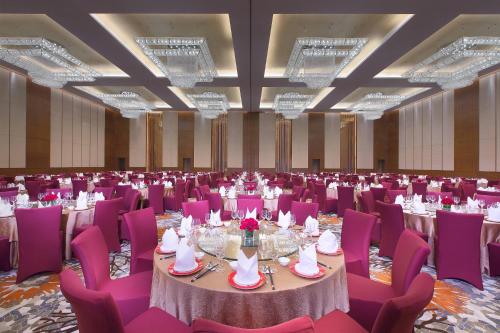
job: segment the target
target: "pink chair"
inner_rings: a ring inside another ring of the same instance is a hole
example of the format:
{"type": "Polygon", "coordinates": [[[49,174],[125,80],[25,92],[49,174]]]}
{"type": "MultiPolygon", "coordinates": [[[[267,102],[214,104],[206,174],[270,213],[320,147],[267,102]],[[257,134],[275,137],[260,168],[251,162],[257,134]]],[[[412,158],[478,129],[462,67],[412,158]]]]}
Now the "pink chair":
{"type": "Polygon", "coordinates": [[[102,193],[105,199],[108,200],[112,199],[113,195],[113,187],[95,187],[93,192],[96,193],[102,193]]]}
{"type": "Polygon", "coordinates": [[[237,207],[238,211],[243,211],[245,214],[247,210],[251,213],[255,208],[257,212],[257,217],[262,216],[263,207],[264,203],[263,199],[259,198],[251,198],[247,199],[241,198],[241,196],[240,195],[237,199],[237,207]]]}
{"type": "Polygon", "coordinates": [[[386,300],[383,304],[375,319],[373,327],[371,330],[365,328],[358,323],[349,316],[338,310],[332,312],[321,318],[314,323],[314,328],[316,333],[328,333],[332,332],[347,333],[414,333],[414,322],[420,314],[431,301],[433,296],[434,286],[434,280],[428,273],[421,273],[416,276],[408,289],[404,295],[386,300]]]}
{"type": "Polygon", "coordinates": [[[412,185],[412,195],[416,194],[422,196],[424,202],[424,199],[427,193],[427,182],[420,182],[416,181],[411,183],[412,185]]]}
{"type": "Polygon", "coordinates": [[[405,189],[403,190],[387,190],[387,193],[386,193],[389,203],[394,203],[397,196],[402,195],[404,199],[407,195],[407,190],[405,189]]]}
{"type": "Polygon", "coordinates": [[[207,200],[209,204],[209,209],[214,212],[220,211],[221,220],[226,221],[231,220],[231,212],[229,211],[225,211],[220,193],[216,192],[213,193],[209,192],[204,194],[205,200],[207,200]]]}
{"type": "Polygon", "coordinates": [[[338,199],[336,205],[336,210],[337,216],[342,217],[344,216],[344,213],[346,209],[355,209],[354,196],[354,187],[350,186],[339,186],[337,187],[338,199]]]}
{"type": "Polygon", "coordinates": [[[122,204],[122,208],[119,212],[121,216],[123,214],[137,209],[140,198],[140,192],[137,190],[133,189],[129,189],[125,192],[125,196],[123,197],[122,204]]]}
{"type": "Polygon", "coordinates": [[[173,211],[178,211],[181,209],[181,205],[184,200],[184,194],[185,184],[182,182],[176,183],[173,195],[166,196],[164,199],[164,205],[165,209],[173,211]]]}
{"type": "Polygon", "coordinates": [[[294,200],[295,195],[293,194],[282,194],[278,197],[277,210],[272,212],[272,219],[273,221],[277,221],[279,215],[279,211],[283,212],[285,214],[289,212],[291,208],[291,205],[294,200]]]}
{"type": "Polygon", "coordinates": [[[75,238],[71,243],[72,250],[76,255],[80,262],[84,277],[87,289],[110,293],[117,304],[123,320],[126,324],[149,308],[152,277],[152,271],[138,273],[121,278],[111,279],[109,275],[109,259],[107,251],[107,247],[102,233],[98,227],[92,226],[75,238]]]}
{"type": "Polygon", "coordinates": [[[158,185],[149,185],[148,188],[148,201],[149,207],[153,208],[155,214],[163,214],[164,212],[164,185],[160,184],[158,185]]]}
{"type": "Polygon", "coordinates": [[[479,289],[483,290],[482,276],[480,258],[480,248],[481,232],[484,216],[483,214],[466,214],[450,212],[439,210],[436,213],[437,225],[437,231],[435,239],[437,280],[442,280],[448,278],[455,278],[463,280],[470,283],[479,289]]]}
{"type": "Polygon", "coordinates": [[[490,276],[494,277],[495,276],[500,276],[500,243],[496,242],[492,242],[494,243],[489,243],[487,244],[489,259],[489,272],[490,276]]]}
{"type": "Polygon", "coordinates": [[[124,198],[126,193],[129,189],[132,189],[132,186],[130,185],[117,185],[114,187],[115,193],[115,197],[117,197],[124,198]]]}
{"type": "Polygon", "coordinates": [[[310,191],[309,189],[305,189],[302,194],[300,201],[302,202],[306,202],[309,199],[310,195],[310,191]]]}
{"type": "Polygon", "coordinates": [[[203,201],[189,202],[183,202],[182,205],[183,217],[187,217],[191,215],[193,219],[199,219],[202,224],[204,223],[206,214],[210,214],[210,209],[208,200],[201,200],[203,201]]]}
{"type": "Polygon", "coordinates": [[[372,229],[377,219],[376,216],[348,209],[345,212],[341,234],[341,248],[343,249],[347,272],[360,275],[369,278],[369,251],[372,229]]]}
{"type": "Polygon", "coordinates": [[[19,259],[16,283],[20,283],[30,276],[42,272],[60,272],[62,268],[62,253],[61,244],[62,242],[60,230],[61,226],[62,206],[52,206],[54,207],[26,209],[15,209],[15,213],[17,224],[18,236],[19,259]]]}
{"type": "Polygon", "coordinates": [[[8,271],[11,269],[10,258],[10,245],[9,239],[8,237],[0,236],[0,271],[8,271]]]}
{"type": "Polygon", "coordinates": [[[304,190],[304,187],[301,185],[294,185],[292,191],[292,192],[294,196],[294,200],[296,201],[300,201],[302,194],[304,190]]]}
{"type": "Polygon", "coordinates": [[[367,330],[370,331],[381,308],[386,301],[395,297],[399,297],[405,294],[415,278],[419,273],[430,252],[429,246],[419,237],[410,231],[406,229],[401,235],[397,245],[392,266],[391,279],[391,285],[371,280],[362,276],[348,273],[347,276],[350,308],[349,315],[367,330]]]}
{"type": "Polygon", "coordinates": [[[203,197],[199,189],[195,187],[192,191],[193,194],[196,199],[196,201],[200,201],[203,200],[203,197]]]}
{"type": "Polygon", "coordinates": [[[499,203],[500,201],[500,196],[487,195],[479,194],[479,192],[477,193],[475,197],[476,200],[484,200],[485,204],[485,207],[489,205],[491,205],[495,203],[499,203]]]}
{"type": "Polygon", "coordinates": [[[77,198],[80,192],[80,191],[87,192],[88,184],[88,183],[86,179],[72,179],[72,187],[73,195],[76,199],[77,198]]]}
{"type": "Polygon", "coordinates": [[[259,194],[239,194],[238,197],[238,199],[261,199],[261,195],[259,194]]]}
{"type": "Polygon", "coordinates": [[[380,201],[385,202],[385,197],[388,189],[383,187],[382,188],[372,187],[371,186],[370,190],[373,194],[373,195],[375,201],[380,201]]]}
{"type": "Polygon", "coordinates": [[[322,183],[316,183],[315,186],[315,193],[317,196],[317,200],[319,204],[320,210],[321,212],[326,214],[334,212],[336,209],[337,200],[336,200],[332,198],[327,198],[326,186],[322,183]]]}
{"type": "Polygon", "coordinates": [[[127,226],[130,233],[131,254],[130,265],[130,274],[134,274],[145,271],[151,271],[153,268],[153,259],[155,247],[157,246],[158,240],[158,233],[155,215],[152,207],[149,208],[138,210],[124,214],[123,218],[127,226]]]}
{"type": "Polygon", "coordinates": [[[18,195],[18,190],[16,187],[15,190],[7,191],[1,191],[0,194],[0,199],[7,199],[7,200],[18,195]]]}
{"type": "Polygon", "coordinates": [[[461,201],[464,202],[466,201],[468,197],[473,198],[476,192],[477,187],[475,182],[473,183],[460,182],[459,187],[461,195],[461,201]]]}
{"type": "Polygon", "coordinates": [[[75,312],[78,324],[78,332],[83,333],[160,333],[166,332],[185,333],[191,332],[190,328],[185,324],[158,308],[154,307],[146,309],[131,321],[124,326],[124,321],[120,313],[119,307],[113,298],[113,294],[106,291],[98,291],[87,289],[84,287],[75,271],[67,269],[60,273],[60,281],[61,291],[71,305],[72,310],[75,312]]]}
{"type": "Polygon", "coordinates": [[[296,224],[302,226],[309,215],[314,218],[317,218],[319,209],[319,203],[311,203],[292,201],[290,212],[295,216],[296,224]]]}
{"type": "Polygon", "coordinates": [[[38,194],[41,193],[41,181],[37,180],[26,180],[25,183],[25,187],[30,198],[30,200],[32,200],[33,201],[38,199],[38,194]]]}
{"type": "Polygon", "coordinates": [[[316,332],[313,322],[310,317],[303,316],[286,322],[281,324],[266,328],[250,329],[241,328],[228,326],[217,322],[205,319],[195,319],[192,325],[192,332],[195,333],[312,333],[316,332]]]}
{"type": "Polygon", "coordinates": [[[499,201],[500,201],[500,198],[497,197],[500,197],[500,191],[490,191],[482,190],[478,189],[476,192],[476,195],[480,195],[479,194],[483,195],[492,196],[496,196],[499,201]]]}
{"type": "Polygon", "coordinates": [[[204,184],[206,185],[201,185],[199,186],[199,190],[201,194],[202,198],[203,199],[201,200],[206,199],[205,196],[206,194],[211,193],[211,191],[209,185],[204,184]]]}

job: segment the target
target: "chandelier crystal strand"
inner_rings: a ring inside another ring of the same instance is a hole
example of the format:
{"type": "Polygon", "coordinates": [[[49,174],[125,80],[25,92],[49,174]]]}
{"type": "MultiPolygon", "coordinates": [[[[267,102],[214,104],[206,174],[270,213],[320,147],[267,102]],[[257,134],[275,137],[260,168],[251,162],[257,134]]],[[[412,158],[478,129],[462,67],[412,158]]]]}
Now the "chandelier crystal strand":
{"type": "Polygon", "coordinates": [[[290,82],[304,82],[309,88],[316,89],[328,87],[332,82],[340,73],[359,53],[368,40],[365,38],[297,38],[290,56],[284,76],[288,77],[290,82]]]}
{"type": "Polygon", "coordinates": [[[366,95],[348,108],[352,112],[363,115],[365,119],[369,120],[373,120],[378,119],[382,116],[384,111],[394,107],[398,105],[403,101],[412,96],[394,95],[386,95],[380,92],[375,93],[371,93],[366,95]]]}
{"type": "Polygon", "coordinates": [[[227,111],[230,107],[228,100],[225,94],[223,94],[212,92],[207,92],[200,94],[188,94],[187,96],[191,102],[198,110],[203,118],[212,119],[216,119],[219,115],[227,113],[227,111]]]}
{"type": "Polygon", "coordinates": [[[81,82],[91,82],[102,75],[89,66],[70,54],[66,49],[58,44],[42,38],[5,37],[0,39],[0,59],[27,71],[34,83],[53,88],[62,88],[68,81],[81,82]]]}
{"type": "Polygon", "coordinates": [[[132,92],[128,91],[124,91],[117,94],[96,94],[95,96],[100,99],[105,103],[114,107],[120,110],[121,115],[126,118],[138,118],[142,114],[146,113],[154,108],[154,106],[141,97],[139,94],[132,92]]]}
{"type": "Polygon", "coordinates": [[[460,88],[470,85],[478,77],[478,73],[485,69],[496,65],[500,63],[500,37],[492,37],[479,36],[475,37],[463,37],[441,49],[403,74],[411,82],[416,82],[437,83],[442,89],[446,90],[460,88]]]}
{"type": "Polygon", "coordinates": [[[217,72],[205,38],[197,37],[138,37],[136,41],[144,53],[160,70],[171,82],[173,86],[184,88],[193,88],[197,82],[212,82],[215,77],[217,77],[217,72]]]}
{"type": "Polygon", "coordinates": [[[276,94],[273,105],[273,110],[278,114],[282,114],[285,119],[294,119],[298,118],[300,114],[304,111],[311,102],[314,97],[313,95],[307,95],[301,94],[294,92],[290,92],[282,94],[276,94]]]}

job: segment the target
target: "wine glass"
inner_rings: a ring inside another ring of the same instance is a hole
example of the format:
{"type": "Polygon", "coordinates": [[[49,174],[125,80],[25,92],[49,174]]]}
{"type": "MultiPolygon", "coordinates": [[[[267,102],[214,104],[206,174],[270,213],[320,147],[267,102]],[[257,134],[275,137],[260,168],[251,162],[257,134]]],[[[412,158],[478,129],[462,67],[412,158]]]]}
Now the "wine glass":
{"type": "Polygon", "coordinates": [[[271,258],[275,266],[276,266],[278,259],[280,255],[280,245],[278,239],[275,237],[273,237],[272,246],[271,254],[271,258]]]}
{"type": "Polygon", "coordinates": [[[479,199],[478,202],[479,207],[480,205],[481,211],[479,212],[483,212],[483,208],[485,205],[485,200],[483,199],[479,199]]]}
{"type": "Polygon", "coordinates": [[[294,214],[290,213],[290,227],[292,230],[295,225],[296,223],[296,216],[294,214]]]}
{"type": "Polygon", "coordinates": [[[214,244],[214,250],[216,257],[219,262],[219,265],[215,271],[222,272],[224,271],[224,259],[226,247],[226,242],[225,235],[223,234],[218,234],[220,235],[216,235],[216,238],[214,244]]]}
{"type": "Polygon", "coordinates": [[[242,218],[243,220],[245,216],[245,212],[242,210],[238,210],[238,218],[241,222],[242,218]]]}
{"type": "Polygon", "coordinates": [[[453,200],[455,204],[456,205],[458,206],[460,202],[460,198],[459,196],[455,196],[454,195],[453,200]]]}
{"type": "Polygon", "coordinates": [[[39,201],[41,201],[44,196],[44,194],[42,193],[38,193],[38,195],[37,196],[39,201]]]}
{"type": "Polygon", "coordinates": [[[210,213],[206,213],[204,217],[205,223],[208,225],[210,225],[210,213]]]}
{"type": "Polygon", "coordinates": [[[238,218],[238,214],[236,210],[232,210],[231,212],[231,216],[232,220],[237,220],[238,218]]]}

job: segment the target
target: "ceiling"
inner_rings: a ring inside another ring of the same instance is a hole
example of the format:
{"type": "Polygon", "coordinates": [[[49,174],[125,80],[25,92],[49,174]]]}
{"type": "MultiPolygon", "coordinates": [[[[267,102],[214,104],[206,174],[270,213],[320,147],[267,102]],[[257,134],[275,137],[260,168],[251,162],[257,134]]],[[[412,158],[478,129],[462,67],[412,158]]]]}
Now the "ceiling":
{"type": "MultiPolygon", "coordinates": [[[[65,89],[90,98],[99,93],[115,93],[125,90],[139,93],[159,110],[185,110],[194,109],[186,95],[209,91],[225,93],[233,111],[270,111],[276,93],[296,92],[314,95],[313,102],[306,112],[343,112],[358,99],[368,93],[402,94],[409,97],[403,104],[434,94],[441,89],[435,84],[411,83],[401,77],[402,73],[459,37],[483,35],[500,37],[500,2],[489,0],[426,0],[412,1],[390,0],[318,0],[314,1],[294,0],[180,0],[176,1],[142,0],[0,0],[0,37],[45,37],[64,46],[72,54],[103,74],[96,81],[88,83],[69,82],[65,89]],[[328,89],[310,89],[301,83],[290,82],[282,76],[296,37],[350,37],[369,38],[362,50],[332,83],[328,89]],[[169,81],[143,53],[134,41],[135,37],[205,37],[219,75],[211,82],[198,84],[194,89],[173,88],[169,81]]],[[[481,74],[499,69],[490,67],[481,74]]]]}

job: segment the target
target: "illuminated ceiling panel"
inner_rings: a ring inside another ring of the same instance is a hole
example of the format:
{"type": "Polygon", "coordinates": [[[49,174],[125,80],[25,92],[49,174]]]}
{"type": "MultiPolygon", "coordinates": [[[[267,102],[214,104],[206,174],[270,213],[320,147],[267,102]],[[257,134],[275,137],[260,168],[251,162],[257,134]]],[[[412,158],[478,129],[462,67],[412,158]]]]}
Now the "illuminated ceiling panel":
{"type": "Polygon", "coordinates": [[[326,88],[320,89],[313,89],[298,87],[294,88],[280,87],[263,87],[261,96],[260,105],[260,109],[269,109],[273,107],[274,99],[277,94],[282,94],[291,92],[295,92],[304,95],[315,95],[310,105],[306,108],[311,109],[315,107],[318,103],[334,89],[333,87],[326,88]]]}
{"type": "Polygon", "coordinates": [[[385,87],[360,87],[347,96],[338,103],[331,108],[334,109],[348,109],[368,94],[378,93],[379,92],[385,95],[400,95],[409,98],[416,95],[424,92],[430,88],[419,88],[415,87],[411,88],[385,87]]]}
{"type": "Polygon", "coordinates": [[[139,86],[75,86],[75,88],[95,97],[101,94],[118,94],[125,91],[136,93],[141,96],[144,100],[153,105],[157,108],[171,108],[168,104],[162,101],[159,97],[152,93],[147,89],[143,87],[139,86]]]}
{"type": "Polygon", "coordinates": [[[170,86],[169,89],[190,108],[196,108],[186,95],[191,94],[202,94],[206,92],[212,92],[226,95],[231,109],[242,109],[242,104],[240,92],[240,87],[202,87],[186,88],[182,88],[174,87],[170,86]]]}

